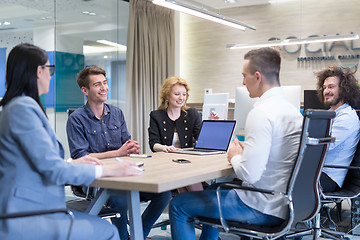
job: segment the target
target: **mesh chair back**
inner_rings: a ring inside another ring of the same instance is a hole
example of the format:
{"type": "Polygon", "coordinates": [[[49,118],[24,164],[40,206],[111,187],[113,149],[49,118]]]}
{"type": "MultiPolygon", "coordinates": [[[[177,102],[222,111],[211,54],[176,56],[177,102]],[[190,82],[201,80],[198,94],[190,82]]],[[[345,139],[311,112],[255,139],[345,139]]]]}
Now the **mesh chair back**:
{"type": "MultiPolygon", "coordinates": [[[[332,192],[322,192],[322,197],[325,199],[332,199],[329,201],[340,201],[343,199],[348,198],[352,198],[357,197],[360,193],[360,141],[359,141],[353,158],[346,176],[342,187],[332,192]],[[356,167],[352,169],[351,168],[351,167],[356,167]]],[[[360,111],[356,109],[356,114],[357,112],[359,119],[360,117],[360,111]]]]}
{"type": "MultiPolygon", "coordinates": [[[[77,186],[71,185],[71,189],[74,195],[78,197],[85,198],[89,198],[89,199],[93,197],[91,195],[91,197],[83,191],[83,187],[81,186],[77,186]]],[[[73,108],[68,108],[67,111],[68,116],[69,116],[77,109],[73,108]]]]}
{"type": "MultiPolygon", "coordinates": [[[[342,187],[340,191],[338,191],[330,193],[326,193],[324,194],[328,197],[341,197],[348,198],[357,197],[360,193],[360,170],[358,169],[349,169],[348,173],[347,174],[342,187]]],[[[360,140],[357,146],[357,148],[350,166],[360,168],[360,140]]]]}
{"type": "Polygon", "coordinates": [[[326,138],[330,137],[332,119],[335,115],[335,113],[331,111],[319,110],[313,110],[309,109],[305,111],[304,117],[303,128],[298,156],[288,188],[289,195],[292,196],[294,208],[294,222],[311,219],[320,210],[320,198],[318,188],[318,183],[321,171],[326,155],[328,147],[328,144],[310,144],[307,138],[326,138]]]}

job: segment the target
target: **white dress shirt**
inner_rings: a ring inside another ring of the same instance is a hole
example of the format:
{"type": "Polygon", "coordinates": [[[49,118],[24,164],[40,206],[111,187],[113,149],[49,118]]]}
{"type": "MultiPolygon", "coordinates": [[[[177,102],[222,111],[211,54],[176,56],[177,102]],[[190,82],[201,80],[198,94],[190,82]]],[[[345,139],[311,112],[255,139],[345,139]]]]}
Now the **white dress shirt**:
{"type": "MultiPolygon", "coordinates": [[[[331,135],[336,138],[334,143],[331,143],[325,160],[325,165],[334,165],[349,166],[353,158],[359,139],[359,130],[360,126],[359,119],[355,111],[350,105],[346,103],[338,107],[335,111],[336,115],[333,122],[332,127],[332,131],[331,135]]],[[[334,181],[341,187],[345,178],[346,174],[348,170],[346,169],[324,168],[323,171],[325,173],[334,181]]]]}
{"type": "MultiPolygon", "coordinates": [[[[285,192],[287,185],[297,154],[300,140],[303,118],[299,110],[294,107],[287,99],[280,87],[274,87],[264,93],[254,105],[254,107],[249,113],[246,121],[245,130],[246,137],[244,150],[242,155],[234,156],[231,160],[232,165],[238,178],[244,181],[244,185],[248,184],[255,187],[278,191],[279,192],[285,192]]],[[[266,214],[282,218],[286,217],[286,208],[284,204],[282,196],[265,194],[251,191],[236,190],[237,194],[244,203],[253,208],[266,214]]]]}

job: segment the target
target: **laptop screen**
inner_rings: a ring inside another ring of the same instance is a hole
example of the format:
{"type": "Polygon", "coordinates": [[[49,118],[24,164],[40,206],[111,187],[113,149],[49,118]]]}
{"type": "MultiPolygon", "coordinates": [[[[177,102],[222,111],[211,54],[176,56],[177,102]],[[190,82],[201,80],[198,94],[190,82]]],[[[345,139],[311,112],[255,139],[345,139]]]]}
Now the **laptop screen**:
{"type": "Polygon", "coordinates": [[[207,149],[227,151],[228,146],[231,140],[232,134],[235,126],[236,120],[204,120],[201,127],[199,136],[197,142],[195,146],[196,149],[207,149]]]}

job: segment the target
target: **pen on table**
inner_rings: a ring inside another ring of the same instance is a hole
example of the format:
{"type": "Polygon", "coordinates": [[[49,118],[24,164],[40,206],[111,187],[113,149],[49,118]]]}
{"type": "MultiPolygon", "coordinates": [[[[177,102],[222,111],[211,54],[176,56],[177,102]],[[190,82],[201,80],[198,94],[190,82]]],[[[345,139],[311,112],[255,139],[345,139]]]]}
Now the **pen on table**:
{"type": "Polygon", "coordinates": [[[129,157],[142,158],[146,158],[153,157],[151,155],[141,154],[130,154],[129,157]]]}

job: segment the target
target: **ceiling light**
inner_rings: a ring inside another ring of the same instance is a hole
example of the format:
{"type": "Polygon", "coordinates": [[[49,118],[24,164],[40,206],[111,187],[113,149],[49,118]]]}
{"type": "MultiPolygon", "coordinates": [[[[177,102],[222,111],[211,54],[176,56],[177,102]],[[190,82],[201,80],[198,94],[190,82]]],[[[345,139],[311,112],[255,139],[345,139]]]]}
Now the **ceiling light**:
{"type": "Polygon", "coordinates": [[[270,4],[281,3],[290,2],[295,1],[297,0],[270,0],[269,2],[270,4]]]}
{"type": "Polygon", "coordinates": [[[5,25],[3,26],[11,25],[11,23],[7,21],[0,21],[0,26],[5,25]]]}
{"type": "Polygon", "coordinates": [[[348,35],[340,35],[330,36],[316,37],[312,37],[300,39],[292,39],[278,40],[248,44],[227,44],[226,48],[231,49],[235,49],[254,48],[266,47],[279,46],[289,45],[306,44],[312,43],[329,42],[339,41],[354,40],[359,39],[359,35],[357,34],[350,34],[348,35]]]}
{"type": "Polygon", "coordinates": [[[83,45],[83,51],[84,55],[94,54],[96,55],[108,53],[114,53],[118,52],[123,53],[122,51],[117,51],[115,48],[111,47],[99,47],[93,46],[83,45]]]}
{"type": "Polygon", "coordinates": [[[96,42],[106,45],[118,48],[118,50],[122,51],[126,51],[127,49],[128,48],[124,45],[116,43],[106,40],[97,40],[96,42]]]}
{"type": "Polygon", "coordinates": [[[95,16],[96,16],[96,13],[95,12],[84,11],[82,12],[84,15],[95,16]]]}
{"type": "Polygon", "coordinates": [[[234,19],[229,18],[225,16],[212,12],[208,11],[204,9],[195,7],[190,5],[173,0],[152,0],[153,3],[161,6],[185,13],[202,18],[219,23],[225,25],[245,31],[246,28],[249,28],[253,30],[257,29],[253,26],[246,24],[234,19]]]}

